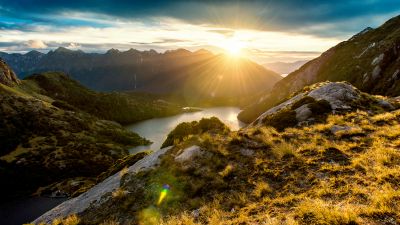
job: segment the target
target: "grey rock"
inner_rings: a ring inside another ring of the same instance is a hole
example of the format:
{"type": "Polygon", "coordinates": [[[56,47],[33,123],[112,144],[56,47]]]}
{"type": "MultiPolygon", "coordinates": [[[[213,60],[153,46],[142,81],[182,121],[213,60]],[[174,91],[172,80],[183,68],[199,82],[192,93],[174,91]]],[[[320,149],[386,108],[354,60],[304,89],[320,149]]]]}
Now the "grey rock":
{"type": "Polygon", "coordinates": [[[331,133],[334,134],[338,132],[339,131],[348,131],[352,129],[353,128],[349,126],[333,125],[330,129],[331,133]]]}
{"type": "Polygon", "coordinates": [[[378,100],[378,105],[385,109],[392,110],[396,109],[395,108],[392,104],[384,100],[378,100]]]}
{"type": "Polygon", "coordinates": [[[296,117],[297,121],[302,122],[300,121],[304,121],[306,120],[312,116],[312,111],[309,109],[308,104],[306,104],[299,107],[300,108],[295,109],[296,115],[296,117]]]}
{"type": "Polygon", "coordinates": [[[372,74],[371,76],[373,80],[377,79],[379,76],[381,72],[381,69],[379,65],[377,66],[373,69],[372,74]]]}
{"type": "Polygon", "coordinates": [[[371,63],[372,66],[376,66],[377,65],[383,60],[384,56],[384,55],[382,52],[378,57],[374,58],[372,62],[371,63]]]}
{"type": "Polygon", "coordinates": [[[254,155],[254,151],[249,149],[240,149],[240,153],[244,156],[248,156],[249,157],[254,155]]]}
{"type": "Polygon", "coordinates": [[[182,162],[181,163],[189,160],[196,156],[202,155],[202,151],[199,146],[195,145],[192,146],[187,148],[183,150],[182,151],[179,155],[175,157],[175,161],[180,162],[182,162]]]}
{"type": "Polygon", "coordinates": [[[196,209],[191,212],[192,217],[196,218],[195,219],[199,217],[200,215],[200,209],[196,209]]]}

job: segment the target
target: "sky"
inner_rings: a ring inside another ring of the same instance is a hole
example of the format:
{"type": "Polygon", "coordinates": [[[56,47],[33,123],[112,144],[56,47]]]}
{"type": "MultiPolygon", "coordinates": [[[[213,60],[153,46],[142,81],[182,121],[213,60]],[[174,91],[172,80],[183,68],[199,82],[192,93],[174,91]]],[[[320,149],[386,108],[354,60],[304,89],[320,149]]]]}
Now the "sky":
{"type": "Polygon", "coordinates": [[[113,47],[122,51],[132,48],[143,50],[154,49],[160,53],[170,49],[183,48],[193,51],[203,48],[216,52],[226,51],[240,45],[242,55],[251,58],[261,64],[276,61],[290,62],[314,58],[324,51],[367,27],[377,27],[392,17],[400,14],[400,0],[261,0],[189,0],[183,1],[173,0],[169,1],[131,0],[83,0],[79,1],[45,0],[0,0],[0,51],[24,53],[31,50],[46,52],[61,46],[71,49],[80,49],[86,52],[104,52],[113,47]]]}

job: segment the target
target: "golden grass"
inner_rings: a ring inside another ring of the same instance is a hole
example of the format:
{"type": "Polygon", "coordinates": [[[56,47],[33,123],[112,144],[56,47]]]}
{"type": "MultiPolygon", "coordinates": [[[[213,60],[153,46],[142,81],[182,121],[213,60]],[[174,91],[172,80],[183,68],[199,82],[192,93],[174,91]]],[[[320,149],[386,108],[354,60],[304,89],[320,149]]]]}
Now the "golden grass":
{"type": "Polygon", "coordinates": [[[286,142],[282,142],[273,146],[272,147],[271,149],[272,153],[276,158],[281,159],[286,156],[292,156],[296,157],[297,155],[296,148],[295,146],[291,144],[286,142]]]}

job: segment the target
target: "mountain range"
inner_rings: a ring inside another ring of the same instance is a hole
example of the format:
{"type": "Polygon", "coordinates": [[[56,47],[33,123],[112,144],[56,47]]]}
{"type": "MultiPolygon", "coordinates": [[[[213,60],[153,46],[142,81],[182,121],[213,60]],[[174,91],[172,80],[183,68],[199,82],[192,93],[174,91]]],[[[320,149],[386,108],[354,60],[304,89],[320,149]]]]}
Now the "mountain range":
{"type": "Polygon", "coordinates": [[[280,74],[288,74],[296,70],[309,61],[310,60],[298,60],[300,61],[288,62],[275,62],[267,63],[263,64],[265,67],[280,74]]]}
{"type": "Polygon", "coordinates": [[[61,47],[46,54],[36,51],[32,51],[25,54],[16,54],[0,53],[0,57],[4,59],[21,79],[30,74],[51,71],[58,71],[63,72],[91,89],[103,91],[142,91],[152,93],[170,93],[182,96],[190,102],[196,100],[211,99],[215,98],[232,99],[244,98],[258,93],[271,87],[281,79],[280,75],[244,58],[231,57],[223,54],[216,55],[206,50],[200,50],[193,52],[183,49],[171,50],[164,53],[159,53],[153,50],[143,51],[132,49],[122,52],[113,48],[104,54],[94,53],[86,53],[79,50],[74,51],[61,47]]]}

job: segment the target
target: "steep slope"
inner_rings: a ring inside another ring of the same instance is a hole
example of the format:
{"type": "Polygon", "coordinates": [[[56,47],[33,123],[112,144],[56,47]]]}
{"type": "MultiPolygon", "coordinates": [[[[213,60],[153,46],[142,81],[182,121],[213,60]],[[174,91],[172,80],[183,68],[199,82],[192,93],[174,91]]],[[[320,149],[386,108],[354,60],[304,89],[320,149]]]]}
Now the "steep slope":
{"type": "MultiPolygon", "coordinates": [[[[47,96],[41,95],[32,91],[26,92],[21,85],[6,86],[0,82],[0,178],[2,182],[0,189],[5,194],[1,198],[12,198],[16,196],[30,194],[38,188],[57,182],[64,182],[68,180],[78,180],[66,185],[73,184],[72,191],[76,191],[87,180],[105,171],[119,159],[128,156],[128,148],[149,143],[150,142],[140,137],[135,133],[126,130],[117,123],[97,118],[81,111],[75,111],[50,104],[55,101],[47,96]]],[[[6,64],[2,64],[2,70],[13,74],[6,64]]]]}
{"type": "MultiPolygon", "coordinates": [[[[322,96],[336,113],[328,112],[325,118],[309,124],[296,124],[279,132],[267,124],[253,126],[234,132],[224,130],[198,133],[188,138],[177,138],[172,147],[163,149],[146,157],[126,170],[122,178],[118,172],[87,192],[58,206],[37,219],[35,223],[43,222],[50,223],[55,219],[68,218],[69,221],[77,221],[81,224],[115,224],[283,224],[398,224],[400,216],[398,202],[400,198],[399,173],[400,152],[397,150],[400,144],[400,111],[393,108],[382,108],[380,100],[385,101],[393,107],[399,107],[397,101],[363,93],[346,83],[321,83],[299,92],[298,96],[322,96]],[[333,88],[343,95],[329,91],[333,88]],[[347,107],[338,108],[343,102],[347,107]]],[[[288,100],[286,106],[300,106],[298,97],[288,100]]],[[[219,120],[211,119],[206,123],[215,123],[216,127],[220,126],[219,120]]],[[[276,113],[285,109],[280,107],[276,113]]],[[[302,100],[303,105],[310,104],[302,100]]]]}
{"type": "Polygon", "coordinates": [[[388,95],[393,96],[400,95],[400,15],[391,19],[378,28],[374,29],[368,28],[358,34],[330,49],[317,58],[307,63],[298,70],[290,74],[275,85],[272,91],[257,103],[244,110],[238,117],[243,121],[250,122],[257,118],[260,114],[277,103],[288,97],[290,94],[300,90],[306,86],[317,82],[326,81],[347,81],[363,91],[374,94],[388,95]]]}
{"type": "Polygon", "coordinates": [[[84,85],[93,89],[109,91],[122,90],[132,90],[156,93],[169,93],[173,92],[188,98],[205,99],[222,97],[223,98],[229,97],[234,99],[238,97],[244,97],[255,94],[272,86],[280,79],[279,75],[257,64],[246,59],[236,59],[223,55],[216,55],[204,50],[193,52],[182,49],[173,50],[158,54],[155,50],[145,51],[140,51],[132,49],[124,52],[112,49],[104,54],[90,53],[85,53],[81,51],[74,51],[63,48],[44,54],[28,53],[24,55],[1,53],[0,56],[7,61],[20,77],[24,77],[29,74],[50,71],[60,71],[66,73],[84,85]],[[186,91],[191,88],[190,92],[186,91]]]}
{"type": "Polygon", "coordinates": [[[33,91],[42,95],[47,96],[55,100],[52,104],[60,108],[73,109],[78,109],[103,119],[116,121],[122,124],[128,124],[147,119],[172,115],[182,112],[182,106],[168,102],[158,95],[122,92],[103,93],[90,90],[64,74],[55,72],[46,72],[48,73],[35,74],[24,79],[19,87],[27,91],[33,91]]]}
{"type": "Polygon", "coordinates": [[[0,59],[0,83],[4,85],[11,86],[18,84],[20,82],[16,75],[15,74],[1,58],[0,59]]]}

